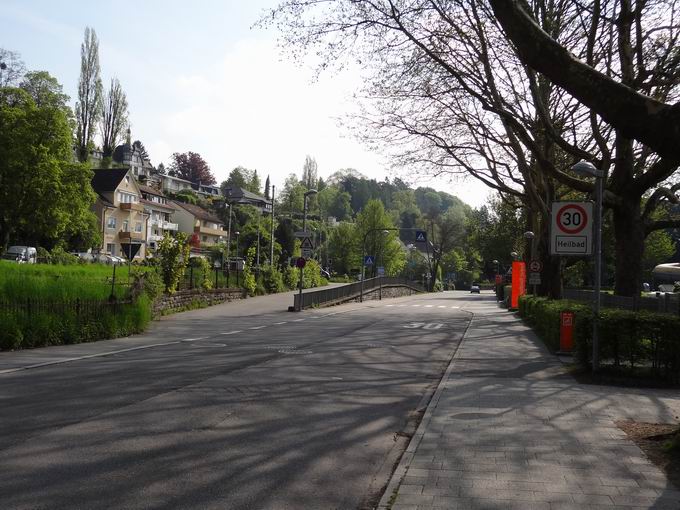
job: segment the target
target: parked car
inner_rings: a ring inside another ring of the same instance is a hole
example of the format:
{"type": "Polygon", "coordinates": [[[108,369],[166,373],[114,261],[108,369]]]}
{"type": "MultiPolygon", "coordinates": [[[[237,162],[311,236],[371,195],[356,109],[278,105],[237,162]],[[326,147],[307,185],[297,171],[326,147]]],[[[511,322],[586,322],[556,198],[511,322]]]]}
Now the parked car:
{"type": "Polygon", "coordinates": [[[470,291],[472,293],[476,293],[480,294],[480,287],[479,283],[475,282],[473,282],[471,286],[470,291]]]}
{"type": "Polygon", "coordinates": [[[8,260],[15,261],[19,263],[27,263],[32,264],[36,263],[37,257],[37,251],[35,247],[23,246],[10,246],[7,251],[3,254],[2,259],[8,260]]]}

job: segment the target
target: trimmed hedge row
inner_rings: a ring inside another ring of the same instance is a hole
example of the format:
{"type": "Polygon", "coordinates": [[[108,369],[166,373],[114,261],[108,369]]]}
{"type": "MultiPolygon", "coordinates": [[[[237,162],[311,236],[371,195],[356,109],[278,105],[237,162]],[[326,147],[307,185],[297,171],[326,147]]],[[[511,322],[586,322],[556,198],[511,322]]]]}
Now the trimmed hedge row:
{"type": "MultiPolygon", "coordinates": [[[[642,311],[633,311],[608,308],[601,309],[599,324],[599,355],[602,364],[616,369],[632,371],[642,370],[647,371],[653,376],[674,383],[680,383],[680,316],[642,311]]],[[[585,368],[590,366],[592,350],[592,323],[594,316],[591,307],[582,303],[568,300],[549,300],[545,298],[529,296],[522,296],[520,300],[519,313],[534,329],[553,352],[559,349],[560,324],[560,311],[571,311],[575,313],[574,338],[575,356],[579,364],[585,368]]]]}

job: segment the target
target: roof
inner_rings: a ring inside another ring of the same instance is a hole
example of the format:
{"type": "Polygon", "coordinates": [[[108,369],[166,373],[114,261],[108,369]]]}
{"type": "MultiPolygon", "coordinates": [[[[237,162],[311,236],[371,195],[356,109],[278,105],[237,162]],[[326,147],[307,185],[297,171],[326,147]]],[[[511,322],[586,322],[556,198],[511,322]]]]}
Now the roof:
{"type": "Polygon", "coordinates": [[[199,206],[175,201],[173,203],[180,208],[185,210],[193,215],[197,218],[204,220],[209,221],[220,224],[223,224],[223,221],[213,214],[199,206]]]}
{"type": "Polygon", "coordinates": [[[115,207],[113,203],[101,194],[99,193],[97,193],[97,198],[102,202],[104,206],[111,207],[115,207]]]}
{"type": "Polygon", "coordinates": [[[113,160],[119,163],[123,163],[125,154],[128,153],[133,152],[133,148],[129,144],[125,143],[126,144],[118,145],[114,150],[112,156],[113,160]]]}
{"type": "Polygon", "coordinates": [[[158,196],[163,197],[165,197],[164,193],[160,190],[150,186],[143,184],[139,183],[138,185],[140,189],[141,192],[158,196]]]}
{"type": "Polygon", "coordinates": [[[270,200],[262,196],[245,189],[238,187],[234,187],[232,188],[226,188],[226,193],[225,197],[228,199],[240,199],[244,198],[251,201],[270,203],[270,200]]]}
{"type": "Polygon", "coordinates": [[[171,179],[177,181],[185,182],[186,183],[193,184],[191,181],[174,176],[168,175],[170,174],[166,174],[161,176],[164,180],[167,179],[171,179]]]}
{"type": "Polygon", "coordinates": [[[109,169],[95,169],[91,184],[95,192],[100,194],[115,191],[128,172],[128,168],[113,168],[109,169]]]}

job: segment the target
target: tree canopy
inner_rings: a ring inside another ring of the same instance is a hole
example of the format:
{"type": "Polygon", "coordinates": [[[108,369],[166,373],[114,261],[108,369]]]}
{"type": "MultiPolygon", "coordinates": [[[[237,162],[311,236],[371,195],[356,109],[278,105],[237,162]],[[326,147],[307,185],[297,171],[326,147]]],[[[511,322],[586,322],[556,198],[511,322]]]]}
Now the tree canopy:
{"type": "Polygon", "coordinates": [[[171,163],[169,169],[169,174],[190,181],[198,185],[198,183],[208,185],[215,184],[216,181],[206,161],[198,154],[190,151],[185,153],[173,153],[171,157],[171,163]]]}

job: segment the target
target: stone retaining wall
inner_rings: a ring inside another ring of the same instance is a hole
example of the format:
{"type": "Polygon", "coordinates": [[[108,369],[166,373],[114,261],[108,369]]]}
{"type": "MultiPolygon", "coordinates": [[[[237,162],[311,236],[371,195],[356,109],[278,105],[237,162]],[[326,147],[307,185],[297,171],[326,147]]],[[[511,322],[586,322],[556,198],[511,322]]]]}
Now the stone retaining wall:
{"type": "Polygon", "coordinates": [[[247,297],[244,290],[236,288],[229,288],[225,289],[213,289],[209,290],[197,289],[179,291],[171,295],[164,295],[155,301],[153,307],[153,313],[154,317],[178,312],[190,308],[198,308],[205,307],[247,297]]]}

